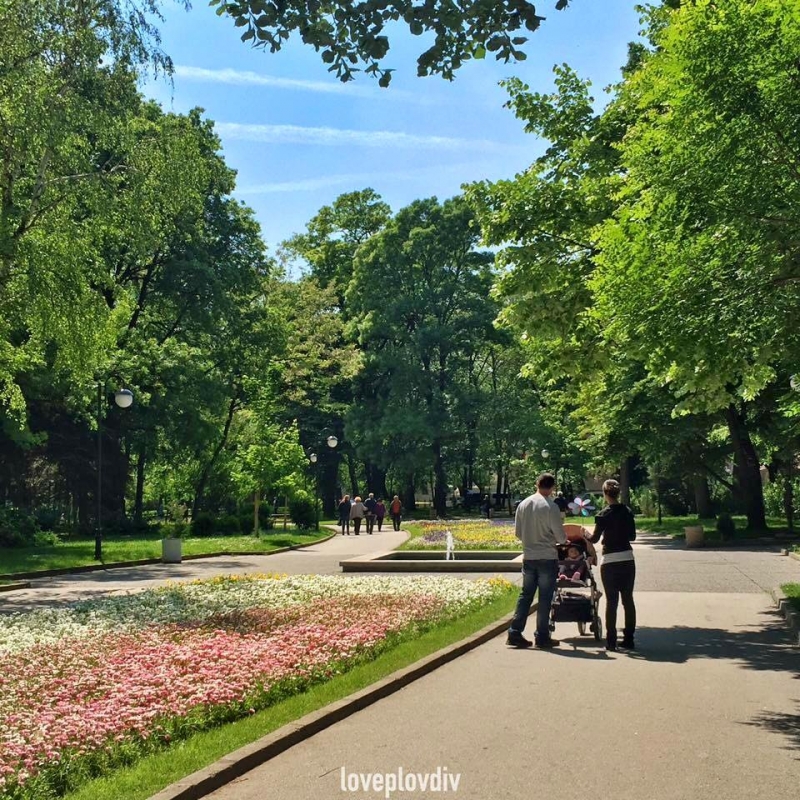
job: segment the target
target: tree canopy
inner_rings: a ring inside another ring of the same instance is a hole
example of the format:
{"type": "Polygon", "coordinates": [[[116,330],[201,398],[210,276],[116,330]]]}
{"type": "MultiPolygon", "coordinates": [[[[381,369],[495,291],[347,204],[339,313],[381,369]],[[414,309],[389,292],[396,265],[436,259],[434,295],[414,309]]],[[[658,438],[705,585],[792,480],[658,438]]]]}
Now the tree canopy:
{"type": "MultiPolygon", "coordinates": [[[[233,18],[235,26],[245,28],[241,40],[274,53],[282,48],[294,32],[298,33],[303,43],[313,47],[341,81],[351,81],[359,70],[376,77],[384,88],[390,84],[393,69],[381,66],[390,49],[388,29],[404,24],[414,36],[433,35],[433,43],[418,56],[417,75],[422,76],[437,74],[451,80],[461,65],[468,60],[485,58],[488,52],[504,62],[525,60],[526,55],[522,48],[528,40],[527,33],[536,31],[545,19],[537,13],[536,5],[526,0],[470,0],[463,2],[448,0],[394,0],[368,0],[327,3],[292,0],[243,0],[235,2],[211,0],[211,4],[219,7],[217,13],[233,18]]],[[[559,10],[566,8],[570,0],[554,0],[554,7],[559,10]]]]}

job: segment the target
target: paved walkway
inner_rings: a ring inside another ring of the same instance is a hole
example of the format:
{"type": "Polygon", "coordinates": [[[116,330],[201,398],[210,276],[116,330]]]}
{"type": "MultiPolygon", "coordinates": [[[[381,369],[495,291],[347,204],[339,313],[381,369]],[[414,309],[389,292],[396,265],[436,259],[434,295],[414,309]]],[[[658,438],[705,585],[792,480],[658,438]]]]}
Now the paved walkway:
{"type": "MultiPolygon", "coordinates": [[[[552,652],[508,650],[502,636],[292,749],[210,796],[216,800],[337,800],[385,797],[385,792],[342,790],[342,773],[435,772],[438,767],[461,775],[457,800],[518,800],[551,796],[566,800],[689,800],[713,796],[729,800],[796,800],[800,778],[800,655],[792,645],[765,589],[790,580],[800,581],[800,562],[780,556],[778,547],[767,550],[747,548],[691,551],[658,537],[642,536],[637,546],[638,653],[607,653],[569,624],[558,626],[564,645],[552,652]]],[[[396,800],[422,800],[443,795],[415,791],[392,794],[396,800]]]]}
{"type": "Polygon", "coordinates": [[[440,767],[461,775],[458,791],[450,795],[414,792],[393,794],[394,800],[420,800],[451,796],[459,800],[523,800],[552,797],[561,800],[695,800],[703,797],[730,800],[796,800],[800,783],[800,656],[787,645],[785,633],[764,595],[647,592],[638,596],[641,650],[637,655],[607,654],[587,639],[575,637],[575,626],[560,626],[565,645],[551,652],[508,650],[500,637],[297,746],[210,796],[215,800],[376,800],[385,793],[341,791],[342,767],[349,773],[433,772],[440,767]]]}
{"type": "Polygon", "coordinates": [[[390,529],[374,535],[347,536],[337,535],[332,539],[302,549],[269,555],[233,556],[185,561],[180,564],[162,564],[112,569],[94,572],[32,580],[30,589],[0,593],[0,611],[7,612],[26,610],[30,608],[59,605],[94,596],[139,590],[164,584],[170,581],[209,578],[220,575],[276,572],[294,574],[331,574],[340,572],[339,561],[375,551],[395,548],[407,538],[407,532],[394,532],[390,529]]]}

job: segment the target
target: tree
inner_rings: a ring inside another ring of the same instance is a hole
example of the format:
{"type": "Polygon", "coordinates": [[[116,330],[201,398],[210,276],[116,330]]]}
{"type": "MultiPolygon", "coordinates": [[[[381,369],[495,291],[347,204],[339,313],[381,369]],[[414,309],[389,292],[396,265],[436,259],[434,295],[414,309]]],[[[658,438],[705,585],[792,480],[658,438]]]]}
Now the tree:
{"type": "Polygon", "coordinates": [[[452,414],[461,385],[458,377],[466,360],[487,341],[496,309],[488,300],[493,256],[476,250],[479,234],[472,214],[461,197],[440,203],[434,198],[415,202],[399,212],[383,231],[370,238],[358,251],[347,300],[351,316],[350,331],[364,353],[364,369],[359,380],[374,396],[360,422],[373,460],[386,466],[386,452],[400,447],[417,460],[413,470],[419,472],[427,449],[434,476],[434,504],[438,514],[445,515],[448,487],[446,467],[448,448],[453,443],[454,427],[452,414]]]}
{"type": "Polygon", "coordinates": [[[800,289],[796,210],[800,199],[800,153],[796,145],[796,123],[799,113],[800,4],[771,1],[756,4],[727,0],[721,3],[699,2],[665,14],[653,36],[656,47],[622,89],[620,101],[638,114],[620,149],[627,177],[618,190],[619,207],[601,229],[602,254],[592,284],[605,337],[644,361],[650,374],[678,398],[677,412],[723,413],[735,448],[737,483],[745,501],[749,527],[765,527],[759,460],[752,432],[760,395],[780,376],[797,367],[798,329],[794,324],[800,289]]]}
{"type": "MultiPolygon", "coordinates": [[[[544,18],[538,15],[534,4],[523,0],[505,0],[501,3],[478,0],[456,3],[449,0],[427,0],[421,3],[410,0],[367,0],[357,3],[346,0],[334,3],[304,2],[297,0],[211,0],[218,14],[232,17],[236,26],[245,28],[241,38],[255,46],[278,52],[294,32],[298,32],[303,42],[321,53],[322,60],[343,81],[352,80],[360,62],[366,74],[378,77],[380,86],[389,86],[393,70],[381,68],[380,64],[390,49],[390,41],[384,30],[393,23],[404,23],[413,35],[434,34],[434,43],[418,57],[418,72],[420,76],[439,74],[449,80],[464,62],[472,58],[483,59],[489,51],[500,61],[524,60],[527,55],[519,48],[528,41],[520,32],[537,30],[544,18]]],[[[569,0],[556,0],[554,8],[561,10],[567,7],[569,0]]]]}

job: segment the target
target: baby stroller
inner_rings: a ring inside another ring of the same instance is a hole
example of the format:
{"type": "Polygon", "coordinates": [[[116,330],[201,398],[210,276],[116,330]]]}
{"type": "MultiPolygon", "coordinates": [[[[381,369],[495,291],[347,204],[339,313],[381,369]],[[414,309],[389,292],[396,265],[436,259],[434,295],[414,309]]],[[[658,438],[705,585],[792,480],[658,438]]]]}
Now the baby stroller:
{"type": "Polygon", "coordinates": [[[584,574],[586,579],[578,582],[570,577],[558,579],[551,608],[550,619],[550,630],[555,630],[557,622],[576,622],[580,636],[593,633],[596,641],[602,641],[603,635],[602,622],[599,613],[599,602],[602,594],[599,590],[593,574],[588,556],[588,547],[580,526],[565,526],[565,528],[579,528],[582,534],[572,536],[568,533],[569,540],[567,544],[559,547],[559,568],[563,566],[568,547],[578,547],[585,565],[584,574]]]}

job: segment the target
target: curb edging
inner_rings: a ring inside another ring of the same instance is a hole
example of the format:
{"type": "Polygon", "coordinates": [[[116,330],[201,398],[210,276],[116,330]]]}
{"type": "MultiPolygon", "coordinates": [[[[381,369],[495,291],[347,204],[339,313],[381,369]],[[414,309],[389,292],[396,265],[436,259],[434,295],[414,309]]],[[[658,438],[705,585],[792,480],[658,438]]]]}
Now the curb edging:
{"type": "Polygon", "coordinates": [[[0,592],[8,592],[30,588],[31,585],[30,582],[24,581],[26,582],[14,582],[4,585],[0,584],[0,592]]]}
{"type": "Polygon", "coordinates": [[[800,647],[800,614],[795,609],[789,599],[780,587],[773,587],[771,594],[780,614],[785,618],[787,626],[791,634],[792,645],[796,647],[800,647]]]}
{"type": "MultiPolygon", "coordinates": [[[[507,616],[502,622],[494,622],[463,640],[448,646],[374,683],[362,690],[285,725],[262,738],[231,753],[212,764],[172,784],[150,798],[150,800],[198,800],[307,739],[403,688],[506,631],[509,625],[507,616]]],[[[532,604],[530,614],[535,613],[539,602],[532,604]]]]}
{"type": "MultiPolygon", "coordinates": [[[[88,573],[99,571],[145,566],[167,564],[160,558],[154,559],[145,559],[122,562],[113,562],[109,564],[89,565],[77,567],[19,573],[0,574],[0,580],[36,579],[88,573]]],[[[213,558],[227,557],[266,556],[302,549],[320,544],[329,540],[337,534],[333,533],[328,536],[318,539],[312,542],[288,546],[267,551],[257,552],[248,551],[220,552],[182,556],[181,562],[213,558]]]]}

